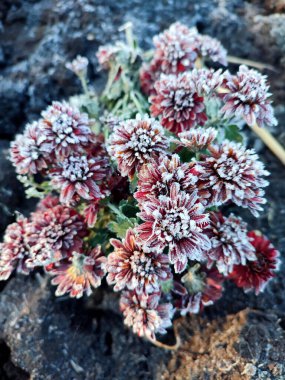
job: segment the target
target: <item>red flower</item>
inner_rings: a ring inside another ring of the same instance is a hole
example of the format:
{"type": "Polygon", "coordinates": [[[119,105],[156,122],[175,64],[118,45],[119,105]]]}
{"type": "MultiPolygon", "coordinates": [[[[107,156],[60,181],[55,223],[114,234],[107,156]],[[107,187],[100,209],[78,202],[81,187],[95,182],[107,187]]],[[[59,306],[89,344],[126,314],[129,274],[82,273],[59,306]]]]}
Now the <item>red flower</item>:
{"type": "Polygon", "coordinates": [[[120,302],[120,308],[125,318],[124,322],[127,326],[132,327],[134,333],[138,334],[140,337],[145,336],[152,339],[155,339],[155,334],[158,333],[162,334],[166,333],[166,328],[171,326],[171,319],[173,315],[173,309],[171,304],[159,304],[160,297],[160,293],[146,294],[138,294],[134,291],[127,291],[122,294],[120,302]]]}
{"type": "Polygon", "coordinates": [[[192,151],[196,152],[205,149],[212,144],[212,143],[216,138],[218,133],[216,129],[211,127],[210,128],[206,128],[198,127],[199,128],[194,128],[189,131],[179,133],[178,136],[180,140],[180,141],[174,140],[178,144],[186,147],[192,151]]]}
{"type": "Polygon", "coordinates": [[[83,243],[83,237],[87,236],[87,229],[82,216],[75,210],[62,205],[58,205],[44,210],[41,209],[33,214],[32,215],[32,221],[29,226],[30,255],[29,259],[27,261],[27,265],[32,268],[36,266],[45,266],[51,263],[55,263],[70,255],[72,251],[80,249],[83,243]]]}
{"type": "Polygon", "coordinates": [[[224,280],[223,276],[214,268],[210,270],[204,269],[197,271],[198,267],[194,266],[178,281],[174,281],[173,295],[174,297],[174,306],[183,316],[189,313],[198,313],[203,310],[204,306],[208,306],[211,305],[222,296],[223,289],[222,284],[224,280]]]}
{"type": "Polygon", "coordinates": [[[84,210],[84,216],[88,227],[92,227],[96,224],[98,212],[99,210],[99,202],[94,202],[89,204],[88,204],[86,208],[84,210]]]}
{"type": "Polygon", "coordinates": [[[155,83],[154,87],[156,93],[150,97],[151,107],[150,106],[151,113],[154,117],[161,116],[161,124],[170,131],[176,133],[189,129],[198,125],[204,125],[207,119],[206,113],[204,111],[205,107],[203,97],[199,96],[196,90],[195,85],[188,72],[177,76],[172,75],[168,76],[163,76],[155,83]]]}
{"type": "Polygon", "coordinates": [[[214,62],[217,62],[223,65],[223,66],[227,66],[227,52],[220,42],[220,41],[207,35],[202,35],[198,34],[200,35],[196,38],[197,49],[198,55],[203,58],[209,59],[214,62]]]}
{"type": "Polygon", "coordinates": [[[42,122],[36,122],[27,125],[24,134],[16,136],[16,140],[11,143],[11,148],[10,152],[11,156],[11,160],[16,169],[16,172],[20,174],[35,174],[44,170],[48,168],[48,164],[50,163],[50,157],[52,148],[48,142],[44,132],[42,122]]]}
{"type": "Polygon", "coordinates": [[[278,270],[280,262],[279,257],[279,252],[276,250],[268,239],[254,231],[252,231],[247,234],[250,241],[255,250],[255,253],[257,260],[247,262],[243,265],[235,265],[233,271],[230,275],[229,278],[233,280],[237,286],[242,288],[246,291],[254,290],[256,295],[263,291],[265,287],[271,278],[275,277],[275,271],[278,270]]]}
{"type": "Polygon", "coordinates": [[[60,158],[66,157],[75,151],[79,151],[88,144],[91,137],[90,121],[87,114],[82,114],[76,109],[71,107],[65,102],[62,103],[58,102],[54,102],[46,110],[42,112],[44,133],[46,140],[49,144],[52,151],[60,158]]]}
{"type": "Polygon", "coordinates": [[[198,179],[199,173],[194,163],[181,163],[178,155],[174,154],[169,158],[166,156],[160,156],[158,160],[154,160],[142,167],[138,174],[138,182],[137,191],[134,196],[140,204],[141,203],[150,198],[157,198],[161,195],[169,195],[170,186],[175,182],[180,184],[182,189],[186,191],[192,192],[198,179]]]}
{"type": "Polygon", "coordinates": [[[28,220],[25,218],[20,216],[17,221],[8,226],[5,232],[4,237],[4,242],[0,246],[0,280],[7,280],[15,269],[21,273],[28,274],[29,270],[26,265],[27,258],[28,258],[30,249],[29,246],[28,228],[29,224],[28,220]]]}
{"type": "Polygon", "coordinates": [[[109,141],[109,152],[112,158],[116,159],[118,164],[118,169],[122,176],[128,176],[132,178],[136,171],[144,164],[148,162],[153,158],[157,158],[161,154],[165,154],[165,151],[168,145],[162,126],[152,118],[149,118],[146,114],[143,118],[138,114],[136,118],[121,122],[119,126],[115,127],[114,131],[109,141]]]}
{"type": "Polygon", "coordinates": [[[69,293],[70,297],[81,298],[85,292],[89,297],[92,292],[92,287],[96,288],[101,285],[101,280],[105,273],[105,269],[104,269],[106,258],[101,252],[100,247],[96,247],[88,253],[83,253],[73,252],[71,258],[67,261],[62,263],[58,266],[54,267],[49,273],[55,276],[52,280],[52,285],[57,285],[56,295],[59,296],[69,293]]]}
{"type": "Polygon", "coordinates": [[[153,252],[146,252],[143,250],[142,243],[135,236],[133,230],[129,229],[127,232],[126,237],[122,242],[115,239],[111,239],[111,243],[115,249],[108,257],[107,267],[106,268],[109,273],[107,277],[108,284],[115,284],[114,289],[116,291],[126,288],[133,290],[135,289],[137,293],[150,293],[159,291],[159,281],[164,281],[170,278],[171,274],[167,256],[153,252]]]}
{"type": "Polygon", "coordinates": [[[81,155],[73,155],[66,158],[61,162],[58,162],[58,166],[50,171],[51,178],[51,182],[55,187],[55,188],[60,190],[60,201],[68,205],[74,202],[76,202],[78,197],[88,200],[97,200],[104,197],[107,193],[101,187],[102,180],[107,176],[109,169],[107,166],[107,160],[99,157],[97,158],[91,156],[81,155]]]}
{"type": "Polygon", "coordinates": [[[214,262],[220,273],[226,275],[231,273],[235,264],[240,264],[245,265],[247,261],[252,261],[256,259],[255,252],[247,236],[247,224],[239,217],[232,214],[228,217],[224,217],[221,213],[216,213],[212,212],[210,215],[210,224],[206,231],[211,240],[212,246],[208,253],[208,265],[211,266],[214,262]]]}
{"type": "Polygon", "coordinates": [[[142,212],[137,215],[145,222],[136,227],[140,237],[144,242],[146,248],[150,249],[162,250],[167,247],[169,248],[169,261],[174,264],[175,272],[181,272],[187,267],[187,259],[201,261],[206,260],[206,252],[211,248],[210,241],[204,232],[204,228],[208,225],[208,215],[204,214],[204,206],[199,202],[197,193],[195,191],[190,195],[181,190],[178,183],[173,183],[170,188],[170,192],[168,196],[162,195],[157,198],[152,198],[141,205],[142,212]]]}
{"type": "Polygon", "coordinates": [[[193,67],[197,58],[196,46],[195,42],[198,34],[195,28],[190,29],[184,25],[178,22],[176,22],[170,26],[167,30],[153,38],[153,42],[155,47],[154,56],[154,61],[159,63],[161,72],[167,74],[177,74],[193,67]]]}
{"type": "Polygon", "coordinates": [[[239,118],[243,117],[248,125],[253,126],[256,122],[260,127],[265,126],[277,125],[277,121],[274,115],[270,100],[268,100],[271,94],[269,92],[269,87],[267,84],[267,77],[262,75],[258,72],[243,65],[241,65],[236,75],[232,75],[228,74],[225,79],[224,84],[225,94],[221,96],[225,104],[222,111],[226,117],[230,118],[235,117],[239,118]]]}
{"type": "Polygon", "coordinates": [[[261,177],[269,175],[269,172],[264,169],[264,164],[258,161],[258,157],[253,149],[246,149],[243,145],[225,140],[220,146],[212,146],[208,148],[212,156],[205,156],[197,167],[201,166],[204,170],[199,177],[198,186],[199,190],[209,190],[211,194],[209,201],[209,205],[220,205],[229,201],[245,208],[249,208],[253,215],[257,216],[262,209],[260,205],[265,203],[264,192],[262,188],[268,185],[268,181],[261,177]]]}

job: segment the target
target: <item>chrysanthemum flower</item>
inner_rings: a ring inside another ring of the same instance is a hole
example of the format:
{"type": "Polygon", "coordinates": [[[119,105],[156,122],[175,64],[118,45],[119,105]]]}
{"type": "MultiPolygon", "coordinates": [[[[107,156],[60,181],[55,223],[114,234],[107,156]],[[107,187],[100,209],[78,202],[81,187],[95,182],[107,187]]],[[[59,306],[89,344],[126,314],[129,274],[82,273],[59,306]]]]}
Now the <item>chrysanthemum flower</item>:
{"type": "Polygon", "coordinates": [[[120,300],[120,308],[125,318],[124,322],[128,326],[132,328],[134,333],[138,334],[140,337],[144,336],[151,339],[155,339],[155,333],[166,334],[166,328],[171,326],[171,319],[173,315],[173,309],[171,304],[159,304],[160,297],[160,293],[146,294],[138,294],[134,291],[124,291],[120,300]]]}
{"type": "MultiPolygon", "coordinates": [[[[218,133],[216,129],[211,127],[209,128],[197,127],[199,128],[194,128],[189,131],[182,132],[178,134],[179,140],[180,138],[179,144],[186,147],[192,151],[195,152],[206,149],[206,148],[212,144],[212,143],[216,138],[218,133]]],[[[175,142],[177,142],[176,139],[175,142]]]]}
{"type": "Polygon", "coordinates": [[[71,258],[67,261],[55,267],[49,273],[55,276],[51,281],[52,285],[57,285],[56,296],[60,296],[69,293],[70,297],[75,298],[81,298],[86,293],[88,297],[92,292],[92,287],[96,288],[101,285],[101,281],[105,273],[105,264],[106,258],[102,253],[100,247],[96,247],[88,253],[83,253],[73,252],[71,258]]]}
{"type": "Polygon", "coordinates": [[[99,202],[97,201],[95,202],[93,202],[87,205],[83,212],[85,220],[88,226],[89,227],[93,227],[95,224],[97,220],[97,217],[99,209],[99,202]]]}
{"type": "Polygon", "coordinates": [[[158,160],[154,161],[154,160],[142,167],[138,174],[138,180],[137,191],[134,195],[138,202],[140,203],[152,197],[157,198],[161,195],[169,195],[170,188],[171,184],[175,182],[180,184],[183,190],[193,191],[200,172],[196,169],[196,165],[193,163],[181,163],[178,154],[173,154],[170,159],[166,156],[160,156],[158,160]]]}
{"type": "Polygon", "coordinates": [[[6,230],[4,236],[4,242],[0,246],[0,280],[7,280],[15,269],[21,273],[28,274],[29,270],[26,265],[26,261],[28,257],[30,249],[29,246],[29,240],[27,231],[29,222],[26,218],[20,216],[16,222],[9,225],[6,230]]]}
{"type": "Polygon", "coordinates": [[[40,210],[32,214],[32,220],[29,231],[30,235],[29,239],[31,247],[30,252],[30,257],[27,261],[27,265],[32,268],[36,266],[44,266],[58,261],[70,255],[72,251],[80,249],[84,241],[81,239],[87,235],[87,228],[82,216],[75,210],[61,205],[59,205],[45,210],[40,210]]]}
{"type": "Polygon", "coordinates": [[[119,126],[115,128],[113,133],[109,141],[109,152],[112,158],[116,159],[118,164],[118,169],[122,176],[126,176],[133,177],[134,173],[144,164],[148,162],[153,158],[157,158],[161,154],[165,154],[168,144],[162,127],[160,123],[151,118],[146,115],[142,117],[138,114],[136,118],[121,122],[119,126]]]}
{"type": "Polygon", "coordinates": [[[80,77],[82,77],[86,76],[87,70],[87,69],[89,62],[87,58],[79,55],[77,55],[77,57],[71,62],[66,63],[66,68],[70,70],[80,77]]]}
{"type": "Polygon", "coordinates": [[[204,111],[205,110],[204,99],[196,91],[195,83],[191,79],[189,73],[184,73],[177,76],[172,75],[168,76],[163,76],[155,83],[154,87],[156,93],[150,97],[151,107],[150,106],[151,114],[155,117],[160,116],[162,125],[172,132],[177,133],[189,129],[198,125],[203,126],[207,119],[207,117],[204,111]]]}
{"type": "Polygon", "coordinates": [[[154,61],[159,62],[161,72],[167,74],[177,74],[186,70],[193,68],[197,57],[196,46],[195,42],[198,34],[195,28],[190,29],[184,25],[178,22],[173,24],[166,30],[153,38],[153,42],[155,47],[154,57],[154,61]]]}
{"type": "Polygon", "coordinates": [[[244,118],[249,127],[257,123],[259,127],[276,125],[277,121],[274,115],[270,99],[269,87],[267,84],[267,77],[262,75],[257,71],[242,65],[236,75],[230,75],[229,73],[225,76],[224,87],[222,98],[225,104],[221,110],[225,117],[233,118],[231,117],[244,118]]]}
{"type": "Polygon", "coordinates": [[[115,44],[116,45],[106,45],[100,46],[96,54],[96,56],[100,65],[104,70],[108,70],[110,67],[111,62],[114,58],[116,53],[119,51],[119,47],[115,44]]]}
{"type": "Polygon", "coordinates": [[[256,257],[254,247],[250,244],[250,240],[247,236],[247,224],[239,217],[232,214],[228,217],[224,217],[221,213],[214,213],[210,213],[210,223],[207,231],[209,238],[210,236],[212,246],[208,253],[208,266],[215,264],[220,273],[227,275],[232,272],[234,264],[238,264],[245,265],[247,261],[251,261],[256,260],[256,257]]]}
{"type": "Polygon", "coordinates": [[[235,265],[233,271],[230,275],[229,278],[233,280],[237,286],[242,288],[246,291],[254,290],[256,295],[263,291],[265,287],[271,278],[275,277],[275,271],[278,270],[280,262],[279,257],[279,253],[267,238],[253,231],[248,233],[248,237],[255,250],[255,253],[257,260],[252,261],[248,261],[243,265],[235,265]]]}
{"type": "Polygon", "coordinates": [[[107,166],[107,160],[99,157],[97,158],[84,155],[71,155],[63,160],[62,162],[58,162],[58,166],[50,171],[51,178],[51,182],[55,187],[55,188],[60,190],[60,201],[66,204],[70,204],[74,201],[76,201],[76,197],[81,197],[87,200],[96,200],[104,197],[105,193],[101,188],[101,182],[107,176],[109,169],[107,166]]]}
{"type": "Polygon", "coordinates": [[[203,96],[216,96],[218,95],[214,92],[222,86],[224,79],[225,73],[222,73],[222,70],[217,70],[205,68],[199,69],[193,69],[189,74],[189,76],[193,82],[195,86],[197,93],[203,96]]]}
{"type": "Polygon", "coordinates": [[[264,169],[263,163],[258,160],[258,156],[253,149],[247,149],[241,144],[225,140],[220,146],[212,146],[208,148],[211,152],[211,156],[205,156],[202,162],[198,163],[205,171],[200,175],[197,187],[204,190],[207,189],[211,192],[211,197],[208,204],[219,205],[229,201],[233,202],[239,206],[249,209],[255,217],[263,209],[260,205],[265,203],[264,192],[262,188],[268,185],[268,181],[261,177],[269,175],[269,172],[264,169]]]}
{"type": "Polygon", "coordinates": [[[52,149],[48,142],[44,132],[42,123],[40,122],[33,122],[32,124],[28,124],[23,135],[18,135],[15,140],[11,144],[10,155],[11,153],[11,160],[15,168],[17,173],[22,174],[35,174],[47,168],[50,161],[50,156],[52,149]]]}
{"type": "Polygon", "coordinates": [[[58,102],[53,102],[46,110],[42,112],[44,133],[46,140],[50,145],[52,151],[54,151],[55,155],[61,158],[68,156],[75,151],[82,150],[82,147],[87,145],[91,136],[90,122],[87,114],[81,113],[76,109],[71,107],[65,102],[62,103],[58,102]]]}
{"type": "Polygon", "coordinates": [[[187,263],[187,259],[201,261],[206,260],[206,251],[210,249],[210,239],[205,235],[204,230],[208,223],[208,215],[204,214],[204,206],[199,201],[197,192],[194,192],[190,195],[181,190],[178,183],[173,183],[170,188],[170,192],[168,196],[159,196],[157,199],[153,198],[145,202],[141,206],[142,212],[137,215],[145,222],[136,227],[140,237],[144,242],[145,246],[149,249],[163,250],[165,247],[169,247],[169,261],[174,264],[175,272],[182,272],[186,267],[187,263]]]}
{"type": "Polygon", "coordinates": [[[207,35],[202,35],[198,34],[200,35],[196,38],[197,50],[198,54],[200,57],[208,59],[214,62],[217,62],[223,65],[223,66],[227,66],[227,52],[226,50],[222,45],[220,41],[207,35]]]}
{"type": "Polygon", "coordinates": [[[60,204],[59,197],[51,194],[48,194],[47,196],[40,200],[37,206],[36,210],[39,211],[45,211],[49,209],[59,205],[60,204]]]}
{"type": "Polygon", "coordinates": [[[154,85],[155,81],[159,79],[161,74],[162,74],[160,70],[161,69],[160,62],[154,60],[149,63],[144,63],[141,68],[139,73],[140,77],[140,83],[142,91],[148,96],[154,94],[155,94],[154,85]]]}
{"type": "Polygon", "coordinates": [[[159,291],[159,281],[164,281],[170,278],[171,274],[168,259],[166,255],[155,252],[147,252],[143,250],[142,243],[135,235],[133,230],[129,229],[126,234],[125,238],[122,242],[115,239],[111,239],[111,243],[115,249],[114,252],[109,255],[106,268],[108,273],[107,280],[109,284],[115,284],[114,290],[117,291],[127,288],[130,290],[136,290],[137,293],[150,293],[159,291]]]}
{"type": "Polygon", "coordinates": [[[174,307],[184,316],[189,313],[198,313],[206,306],[211,305],[222,296],[223,289],[222,284],[224,280],[223,276],[214,268],[209,270],[204,269],[196,273],[190,269],[182,278],[180,281],[174,281],[173,293],[174,297],[174,307]],[[198,282],[199,286],[193,285],[195,281],[198,282]]]}

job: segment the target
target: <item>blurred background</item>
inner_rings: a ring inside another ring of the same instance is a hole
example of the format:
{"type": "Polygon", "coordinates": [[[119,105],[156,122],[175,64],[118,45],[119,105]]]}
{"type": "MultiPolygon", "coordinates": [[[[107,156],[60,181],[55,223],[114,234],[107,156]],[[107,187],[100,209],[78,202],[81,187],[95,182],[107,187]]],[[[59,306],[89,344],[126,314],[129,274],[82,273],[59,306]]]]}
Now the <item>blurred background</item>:
{"type": "MultiPolygon", "coordinates": [[[[246,295],[234,288],[225,292],[224,298],[208,309],[203,316],[187,318],[180,322],[179,329],[184,343],[177,353],[168,353],[141,340],[125,329],[120,316],[116,312],[116,300],[112,293],[96,294],[89,306],[78,302],[55,300],[43,282],[36,279],[12,278],[8,284],[0,284],[0,379],[113,379],[285,379],[285,291],[285,273],[281,271],[262,296],[246,295]]],[[[180,21],[189,26],[196,26],[200,32],[219,39],[231,55],[271,65],[272,69],[262,71],[269,76],[279,126],[271,131],[285,146],[285,0],[158,0],[154,1],[124,0],[1,0],[0,5],[0,233],[15,218],[14,210],[27,211],[32,203],[25,201],[23,191],[7,158],[9,143],[27,122],[38,119],[40,113],[51,101],[67,98],[80,90],[79,82],[73,74],[65,68],[65,64],[79,54],[88,57],[90,63],[89,74],[92,83],[99,89],[104,78],[98,67],[95,54],[100,44],[111,43],[120,38],[119,27],[127,21],[132,21],[140,46],[151,49],[153,35],[166,28],[173,22],[180,21]]],[[[266,191],[269,201],[261,218],[257,220],[244,213],[251,226],[266,232],[281,252],[285,252],[285,195],[284,166],[263,145],[258,139],[248,133],[249,143],[257,149],[271,174],[271,187],[266,191]]],[[[229,67],[236,70],[236,64],[229,67]]]]}

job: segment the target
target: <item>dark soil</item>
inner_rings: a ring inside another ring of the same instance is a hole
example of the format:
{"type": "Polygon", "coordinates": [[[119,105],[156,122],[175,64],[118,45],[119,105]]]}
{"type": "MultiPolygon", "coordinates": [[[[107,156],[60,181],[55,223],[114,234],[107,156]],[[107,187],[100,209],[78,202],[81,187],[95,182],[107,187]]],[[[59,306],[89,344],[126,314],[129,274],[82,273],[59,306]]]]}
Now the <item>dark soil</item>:
{"type": "MultiPolygon", "coordinates": [[[[117,304],[117,296],[106,287],[97,291],[89,301],[57,300],[45,279],[38,276],[31,278],[16,276],[7,283],[0,284],[0,379],[57,379],[97,379],[176,379],[285,379],[285,332],[285,283],[284,264],[281,270],[261,296],[246,294],[228,284],[223,298],[198,317],[188,317],[176,323],[183,346],[176,352],[166,352],[138,338],[124,328],[117,304]]],[[[9,143],[16,133],[21,131],[26,122],[37,119],[41,110],[51,101],[65,98],[79,91],[79,83],[64,67],[66,61],[79,54],[88,56],[91,63],[90,76],[99,87],[102,76],[97,71],[95,53],[99,45],[119,38],[117,28],[127,21],[132,21],[142,46],[149,47],[153,35],[177,19],[191,26],[196,25],[200,31],[220,39],[232,55],[255,60],[273,65],[276,71],[265,71],[269,76],[274,97],[279,125],[273,132],[284,145],[285,100],[285,16],[282,1],[196,0],[119,1],[105,0],[2,0],[0,4],[0,151],[0,232],[14,219],[14,210],[28,212],[34,204],[25,201],[22,189],[6,156],[9,143]]],[[[253,136],[249,136],[249,145],[254,145],[271,173],[271,187],[266,191],[269,200],[260,219],[254,219],[245,209],[243,215],[252,227],[265,232],[281,252],[285,252],[285,193],[284,166],[253,136]]]]}

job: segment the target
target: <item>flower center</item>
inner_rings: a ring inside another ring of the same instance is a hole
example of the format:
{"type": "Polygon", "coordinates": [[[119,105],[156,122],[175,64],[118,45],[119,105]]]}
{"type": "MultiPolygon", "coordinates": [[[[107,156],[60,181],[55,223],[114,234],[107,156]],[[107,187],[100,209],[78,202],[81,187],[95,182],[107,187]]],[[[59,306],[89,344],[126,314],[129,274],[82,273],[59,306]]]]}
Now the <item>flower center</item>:
{"type": "Polygon", "coordinates": [[[189,231],[197,228],[195,221],[190,219],[189,213],[187,211],[184,207],[177,207],[166,211],[164,217],[161,221],[161,225],[163,230],[165,234],[165,239],[168,241],[172,241],[174,238],[179,240],[185,237],[189,237],[189,231]]]}
{"type": "Polygon", "coordinates": [[[89,162],[86,156],[76,157],[72,156],[63,161],[63,167],[62,176],[68,179],[73,182],[78,181],[86,181],[92,174],[90,171],[89,166],[90,160],[89,162]]]}
{"type": "Polygon", "coordinates": [[[193,94],[185,91],[184,89],[179,89],[181,90],[176,90],[174,95],[174,99],[173,101],[174,105],[173,107],[175,111],[182,111],[182,110],[190,108],[191,110],[194,106],[194,103],[193,94]]]}
{"type": "Polygon", "coordinates": [[[140,251],[134,251],[132,256],[130,258],[130,264],[133,272],[141,277],[150,277],[154,272],[153,264],[152,261],[151,257],[145,254],[144,252],[140,251]]]}
{"type": "Polygon", "coordinates": [[[73,132],[74,126],[74,119],[70,116],[67,114],[62,114],[54,116],[51,120],[52,126],[52,130],[55,134],[56,136],[55,142],[58,144],[62,143],[66,138],[68,143],[72,143],[76,142],[76,137],[73,132]]]}

